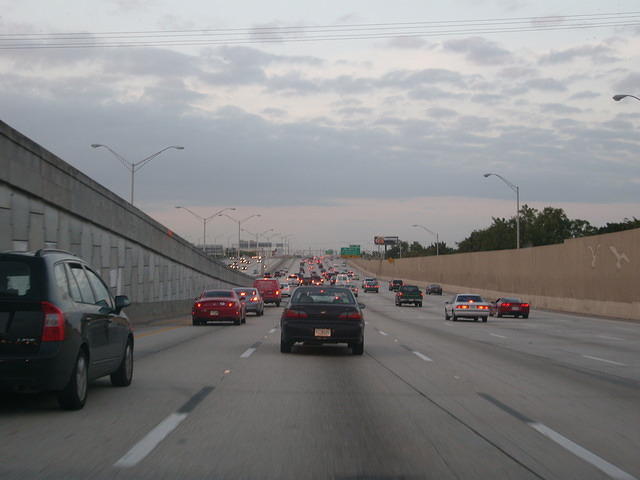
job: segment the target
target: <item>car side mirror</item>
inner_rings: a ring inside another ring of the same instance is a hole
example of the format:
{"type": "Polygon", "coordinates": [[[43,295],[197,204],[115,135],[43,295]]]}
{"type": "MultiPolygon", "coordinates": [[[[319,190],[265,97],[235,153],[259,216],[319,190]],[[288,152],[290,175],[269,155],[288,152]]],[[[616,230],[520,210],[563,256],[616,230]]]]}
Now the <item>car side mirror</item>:
{"type": "Polygon", "coordinates": [[[116,313],[120,313],[121,310],[131,305],[131,303],[129,299],[126,295],[119,295],[115,297],[115,309],[116,313]]]}
{"type": "Polygon", "coordinates": [[[358,303],[359,308],[361,309],[365,309],[366,307],[366,305],[362,303],[358,303]]]}

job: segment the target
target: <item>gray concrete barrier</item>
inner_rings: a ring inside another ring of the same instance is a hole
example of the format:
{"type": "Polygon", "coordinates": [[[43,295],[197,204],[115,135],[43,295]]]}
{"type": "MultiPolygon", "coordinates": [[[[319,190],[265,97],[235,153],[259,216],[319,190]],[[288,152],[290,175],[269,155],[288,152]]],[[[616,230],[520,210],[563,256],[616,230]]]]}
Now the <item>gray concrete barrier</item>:
{"type": "Polygon", "coordinates": [[[539,308],[640,321],[640,274],[638,269],[640,258],[640,228],[626,231],[567,240],[561,244],[513,250],[508,250],[398,259],[392,261],[351,259],[352,264],[373,275],[383,279],[397,278],[416,283],[423,289],[427,283],[440,283],[446,291],[478,293],[491,300],[505,296],[516,296],[530,302],[534,308],[539,308]]]}
{"type": "Polygon", "coordinates": [[[9,250],[27,251],[43,248],[57,248],[67,250],[85,259],[100,272],[114,295],[123,294],[130,296],[132,304],[128,311],[133,320],[138,322],[175,315],[180,312],[190,315],[190,301],[205,287],[251,286],[253,277],[230,269],[205,255],[199,250],[164,226],[76,169],[4,123],[0,121],[0,251],[9,250]]]}

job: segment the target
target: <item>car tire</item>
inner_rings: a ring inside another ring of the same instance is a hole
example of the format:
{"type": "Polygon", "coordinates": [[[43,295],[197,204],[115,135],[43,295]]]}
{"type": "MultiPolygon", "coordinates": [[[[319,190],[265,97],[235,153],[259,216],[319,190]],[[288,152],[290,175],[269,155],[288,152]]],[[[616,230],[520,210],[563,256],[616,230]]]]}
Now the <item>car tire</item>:
{"type": "Polygon", "coordinates": [[[445,308],[445,320],[449,320],[450,318],[450,317],[447,312],[445,308]]]}
{"type": "Polygon", "coordinates": [[[193,326],[197,326],[199,325],[199,321],[195,320],[197,319],[192,319],[192,324],[193,326]]]}
{"type": "Polygon", "coordinates": [[[418,302],[417,305],[418,307],[422,307],[422,302],[418,302]]]}
{"type": "Polygon", "coordinates": [[[488,318],[489,317],[485,316],[483,317],[482,318],[482,322],[485,323],[487,322],[488,318]]]}
{"type": "Polygon", "coordinates": [[[452,314],[451,317],[453,322],[457,321],[457,317],[454,315],[456,314],[452,314]]]}
{"type": "Polygon", "coordinates": [[[364,341],[362,342],[350,344],[350,346],[353,355],[363,355],[364,349],[364,341]]]}
{"type": "Polygon", "coordinates": [[[523,316],[522,314],[522,318],[526,319],[530,316],[528,314],[524,314],[523,316]]]}
{"type": "Polygon", "coordinates": [[[236,325],[236,326],[241,324],[241,319],[240,317],[236,319],[234,319],[234,325],[236,325]]]}
{"type": "Polygon", "coordinates": [[[113,386],[120,387],[125,387],[130,385],[132,381],[133,375],[134,360],[133,357],[133,348],[132,341],[128,339],[121,362],[117,370],[110,375],[110,379],[113,386]]]}
{"type": "Polygon", "coordinates": [[[503,316],[503,314],[498,311],[497,313],[496,311],[496,317],[498,318],[502,318],[503,316]]]}
{"type": "Polygon", "coordinates": [[[281,302],[280,301],[276,301],[276,307],[279,307],[281,302]]]}
{"type": "Polygon", "coordinates": [[[283,353],[291,353],[292,349],[292,343],[287,341],[285,341],[281,336],[280,347],[280,352],[283,353]]]}
{"type": "Polygon", "coordinates": [[[86,353],[82,348],[77,356],[76,361],[69,380],[67,384],[62,391],[58,392],[57,397],[59,405],[66,410],[79,410],[83,408],[86,402],[88,386],[88,361],[86,353]]]}

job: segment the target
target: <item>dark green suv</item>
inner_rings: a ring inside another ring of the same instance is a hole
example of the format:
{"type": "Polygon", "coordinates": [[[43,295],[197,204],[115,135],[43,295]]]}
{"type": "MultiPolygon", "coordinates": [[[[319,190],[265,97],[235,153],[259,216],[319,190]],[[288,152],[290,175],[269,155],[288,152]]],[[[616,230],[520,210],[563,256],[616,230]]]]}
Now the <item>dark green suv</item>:
{"type": "Polygon", "coordinates": [[[114,386],[129,386],[133,375],[133,334],[128,318],[121,310],[130,304],[126,296],[113,297],[99,275],[81,258],[61,250],[43,249],[36,252],[20,252],[0,253],[0,390],[19,392],[57,391],[58,401],[63,408],[74,410],[82,408],[86,400],[89,381],[109,374],[114,386]]]}

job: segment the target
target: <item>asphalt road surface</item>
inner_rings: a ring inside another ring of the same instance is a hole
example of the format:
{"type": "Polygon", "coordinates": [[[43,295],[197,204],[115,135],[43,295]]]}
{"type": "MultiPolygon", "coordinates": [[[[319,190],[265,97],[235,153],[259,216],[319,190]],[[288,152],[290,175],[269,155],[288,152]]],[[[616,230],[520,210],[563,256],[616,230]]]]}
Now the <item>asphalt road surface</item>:
{"type": "MultiPolygon", "coordinates": [[[[246,325],[191,326],[189,317],[159,322],[136,331],[134,383],[128,388],[113,388],[105,378],[92,384],[85,409],[77,412],[60,411],[52,395],[4,395],[0,401],[0,479],[122,478],[127,479],[512,479],[640,479],[640,324],[536,311],[528,319],[490,318],[488,323],[444,320],[442,303],[446,297],[425,297],[424,307],[395,307],[384,282],[380,294],[360,294],[359,300],[366,304],[365,355],[353,357],[346,346],[296,346],[291,354],[279,353],[279,317],[283,307],[267,306],[263,317],[248,316],[246,325]]],[[[297,259],[289,269],[297,271],[297,259]]]]}

